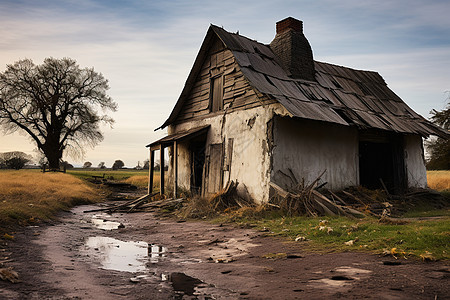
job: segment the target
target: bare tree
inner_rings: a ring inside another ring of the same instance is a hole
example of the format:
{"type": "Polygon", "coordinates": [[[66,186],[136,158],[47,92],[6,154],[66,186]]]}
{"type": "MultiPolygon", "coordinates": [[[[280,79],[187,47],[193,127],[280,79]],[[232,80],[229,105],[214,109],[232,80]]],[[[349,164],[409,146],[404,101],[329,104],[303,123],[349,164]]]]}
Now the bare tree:
{"type": "Polygon", "coordinates": [[[111,124],[115,121],[108,116],[98,114],[97,109],[115,111],[118,105],[105,93],[109,88],[107,80],[99,73],[95,72],[93,68],[80,69],[75,60],[68,58],[59,59],[47,58],[42,65],[36,65],[29,59],[24,59],[7,66],[6,70],[0,74],[0,123],[8,134],[18,130],[27,133],[47,158],[50,169],[58,169],[64,151],[69,149],[72,156],[82,155],[84,146],[94,146],[104,139],[99,127],[101,123],[111,124]]]}
{"type": "Polygon", "coordinates": [[[106,168],[105,163],[106,162],[101,162],[98,164],[98,168],[102,169],[106,168]]]}

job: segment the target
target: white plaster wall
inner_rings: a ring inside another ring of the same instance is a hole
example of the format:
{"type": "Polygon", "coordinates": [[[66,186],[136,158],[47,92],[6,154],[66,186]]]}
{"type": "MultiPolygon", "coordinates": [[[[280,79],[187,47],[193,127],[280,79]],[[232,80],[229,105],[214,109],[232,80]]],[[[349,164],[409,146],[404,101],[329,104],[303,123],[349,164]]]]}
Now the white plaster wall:
{"type": "Polygon", "coordinates": [[[421,137],[417,135],[405,135],[404,141],[405,149],[405,164],[407,175],[408,187],[416,187],[423,188],[427,187],[427,180],[425,162],[424,155],[423,142],[421,137]]]}
{"type": "Polygon", "coordinates": [[[348,127],[321,122],[278,117],[275,119],[274,134],[273,167],[271,177],[274,182],[284,187],[289,186],[289,179],[282,175],[277,171],[280,170],[287,174],[290,167],[299,182],[304,178],[307,184],[313,181],[325,170],[327,170],[322,178],[321,183],[328,182],[325,187],[331,189],[340,189],[345,187],[359,184],[358,157],[358,137],[356,129],[348,127]]]}
{"type": "MultiPolygon", "coordinates": [[[[175,125],[170,125],[168,129],[168,134],[210,124],[211,126],[208,132],[206,144],[226,143],[224,148],[226,156],[228,150],[228,139],[233,137],[233,155],[231,161],[230,172],[226,171],[223,172],[223,186],[228,180],[239,181],[238,190],[243,197],[246,194],[256,201],[260,203],[268,200],[268,195],[270,175],[270,157],[268,152],[267,135],[267,124],[273,117],[275,113],[280,114],[286,114],[285,110],[278,104],[271,104],[270,106],[258,107],[245,110],[239,110],[228,113],[226,110],[222,113],[206,118],[175,125]]],[[[178,156],[178,185],[189,190],[190,182],[190,156],[186,145],[180,144],[178,156]]],[[[171,158],[168,172],[172,173],[172,165],[173,161],[171,158]]]]}

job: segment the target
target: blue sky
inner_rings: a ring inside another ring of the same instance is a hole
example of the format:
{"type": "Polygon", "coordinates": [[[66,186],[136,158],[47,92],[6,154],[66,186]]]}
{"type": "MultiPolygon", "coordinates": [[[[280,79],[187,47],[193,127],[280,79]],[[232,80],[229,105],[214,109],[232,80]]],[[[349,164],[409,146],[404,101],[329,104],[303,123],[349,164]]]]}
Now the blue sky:
{"type": "MultiPolygon", "coordinates": [[[[211,23],[264,43],[269,43],[275,35],[275,22],[290,16],[303,20],[304,32],[310,43],[316,60],[359,69],[378,71],[384,78],[389,87],[416,111],[427,118],[431,109],[442,109],[447,101],[445,91],[450,90],[450,1],[423,0],[371,1],[366,0],[268,1],[150,1],[108,1],[68,0],[48,1],[26,0],[0,0],[0,72],[4,71],[7,64],[29,57],[39,64],[47,57],[70,57],[77,60],[81,67],[93,67],[109,79],[111,89],[109,93],[119,105],[119,111],[111,115],[116,121],[113,129],[104,128],[105,140],[93,149],[87,149],[85,157],[76,159],[67,157],[70,162],[78,165],[90,160],[95,166],[102,160],[110,167],[116,158],[123,160],[127,166],[133,167],[148,156],[145,145],[165,135],[165,131],[154,132],[166,119],[178,98],[208,27],[211,23]]],[[[16,134],[7,136],[0,133],[0,152],[19,150],[32,154],[35,147],[26,136],[16,134]]]]}

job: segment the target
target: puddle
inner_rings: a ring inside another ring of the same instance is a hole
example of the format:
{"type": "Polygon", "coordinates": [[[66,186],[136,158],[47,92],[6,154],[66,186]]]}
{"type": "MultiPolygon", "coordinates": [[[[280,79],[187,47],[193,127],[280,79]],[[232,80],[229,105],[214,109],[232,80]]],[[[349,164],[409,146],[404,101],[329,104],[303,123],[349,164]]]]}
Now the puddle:
{"type": "Polygon", "coordinates": [[[141,241],[135,242],[132,241],[128,242],[121,241],[113,238],[105,237],[89,237],[86,241],[84,250],[88,255],[90,257],[101,264],[101,268],[111,270],[131,272],[141,272],[147,270],[146,264],[149,262],[156,263],[160,259],[166,255],[167,248],[153,245],[141,241]]]}
{"type": "Polygon", "coordinates": [[[196,278],[191,277],[183,273],[172,273],[169,275],[162,274],[162,280],[171,282],[172,286],[176,293],[181,294],[192,296],[193,296],[197,286],[203,283],[203,282],[196,278]]]}
{"type": "Polygon", "coordinates": [[[91,222],[95,227],[104,230],[114,230],[119,228],[123,228],[124,226],[122,223],[114,221],[111,221],[104,219],[104,217],[100,215],[96,215],[92,217],[91,222]]]}

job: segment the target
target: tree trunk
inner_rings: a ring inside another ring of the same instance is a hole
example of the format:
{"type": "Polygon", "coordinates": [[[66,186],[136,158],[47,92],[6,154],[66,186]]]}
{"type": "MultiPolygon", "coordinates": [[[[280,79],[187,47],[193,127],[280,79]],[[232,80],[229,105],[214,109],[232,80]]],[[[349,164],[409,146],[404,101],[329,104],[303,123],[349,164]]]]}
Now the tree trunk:
{"type": "Polygon", "coordinates": [[[45,153],[46,156],[49,164],[49,169],[52,170],[59,170],[60,164],[60,158],[61,156],[56,153],[45,153]]]}
{"type": "Polygon", "coordinates": [[[59,148],[58,146],[54,147],[46,145],[48,147],[44,147],[42,150],[47,159],[49,166],[49,170],[59,170],[60,165],[60,161],[62,157],[62,152],[64,151],[57,149],[59,148]]]}
{"type": "Polygon", "coordinates": [[[49,166],[49,170],[59,170],[60,166],[60,161],[62,157],[64,147],[60,143],[60,131],[53,129],[48,135],[44,144],[41,150],[43,151],[48,161],[49,166]]]}

